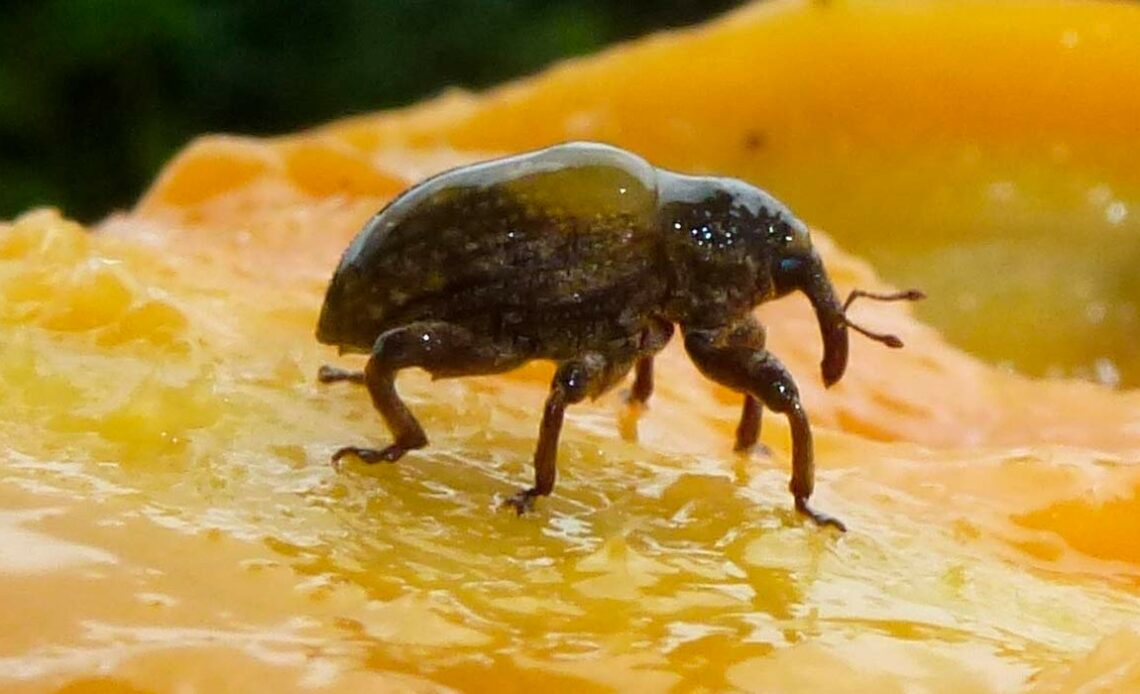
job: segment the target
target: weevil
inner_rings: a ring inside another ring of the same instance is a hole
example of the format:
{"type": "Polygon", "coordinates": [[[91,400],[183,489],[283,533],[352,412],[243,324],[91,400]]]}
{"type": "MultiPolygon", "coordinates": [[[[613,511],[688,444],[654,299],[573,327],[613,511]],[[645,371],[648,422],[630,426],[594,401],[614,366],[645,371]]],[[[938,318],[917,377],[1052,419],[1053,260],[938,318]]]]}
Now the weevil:
{"type": "MultiPolygon", "coordinates": [[[[794,381],[782,363],[765,349],[765,330],[752,315],[755,306],[798,290],[808,296],[823,339],[822,380],[828,387],[843,377],[848,357],[848,326],[892,346],[902,346],[897,337],[869,332],[849,321],[803,223],[775,198],[748,183],[732,178],[687,175],[657,168],[630,152],[599,143],[575,142],[450,170],[413,186],[375,215],[346,248],[328,286],[316,332],[318,340],[347,352],[370,354],[363,372],[323,366],[317,374],[321,382],[350,381],[364,384],[394,440],[383,449],[347,446],[335,451],[333,461],[352,455],[368,463],[396,461],[408,451],[428,445],[424,430],[395,390],[395,377],[402,368],[419,367],[436,379],[502,373],[535,359],[557,364],[542,415],[534,458],[535,483],[506,501],[521,514],[554,488],[558,442],[567,406],[602,395],[634,370],[629,401],[645,404],[653,391],[653,360],[680,325],[685,351],[704,375],[744,396],[735,449],[748,450],[758,441],[763,406],[788,418],[792,440],[791,490],[797,510],[819,524],[845,529],[839,520],[808,505],[815,481],[812,433],[794,381]]],[[[853,292],[847,303],[859,295],[888,300],[922,298],[916,291],[885,295],[853,292]]]]}

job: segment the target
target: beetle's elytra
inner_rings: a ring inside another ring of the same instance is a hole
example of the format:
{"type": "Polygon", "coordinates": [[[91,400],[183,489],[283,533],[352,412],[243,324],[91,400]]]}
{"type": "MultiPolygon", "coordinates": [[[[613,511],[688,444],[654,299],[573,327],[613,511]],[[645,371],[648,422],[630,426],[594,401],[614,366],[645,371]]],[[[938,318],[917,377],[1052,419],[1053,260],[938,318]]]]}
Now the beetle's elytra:
{"type": "MultiPolygon", "coordinates": [[[[656,168],[631,153],[607,145],[578,142],[455,169],[413,186],[371,219],[346,250],[329,285],[316,332],[320,342],[371,355],[363,373],[323,367],[318,377],[325,382],[347,380],[365,384],[394,439],[385,449],[342,447],[333,460],[352,454],[367,462],[392,461],[428,443],[422,427],[394,390],[398,370],[418,366],[438,378],[500,373],[539,358],[558,364],[543,413],[534,460],[536,484],[508,500],[521,513],[554,488],[558,439],[566,406],[606,392],[636,366],[630,400],[645,403],[652,391],[653,359],[680,325],[687,353],[704,375],[744,395],[736,449],[750,449],[758,439],[762,405],[789,418],[793,442],[791,489],[797,510],[818,522],[843,529],[843,523],[808,506],[814,483],[812,436],[794,381],[779,360],[764,349],[765,331],[752,316],[754,306],[798,289],[808,296],[817,316],[823,342],[822,377],[827,386],[841,379],[847,363],[847,318],[805,227],[782,203],[760,190],[736,179],[684,175],[656,168]]],[[[875,298],[918,298],[917,291],[875,298]]],[[[897,338],[866,333],[873,337],[897,346],[897,338]]]]}

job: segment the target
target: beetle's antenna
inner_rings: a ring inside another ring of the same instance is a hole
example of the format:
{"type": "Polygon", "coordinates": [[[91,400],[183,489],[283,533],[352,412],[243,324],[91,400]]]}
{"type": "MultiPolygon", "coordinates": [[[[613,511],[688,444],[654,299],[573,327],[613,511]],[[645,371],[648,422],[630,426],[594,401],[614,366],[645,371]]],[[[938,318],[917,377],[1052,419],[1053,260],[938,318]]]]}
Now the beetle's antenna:
{"type": "Polygon", "coordinates": [[[921,300],[926,298],[925,294],[920,290],[914,289],[890,293],[880,293],[870,292],[859,289],[853,289],[848,296],[842,307],[845,312],[855,299],[862,297],[880,301],[896,301],[903,300],[912,301],[921,300]]]}
{"type": "Polygon", "coordinates": [[[881,301],[914,301],[924,299],[926,295],[919,290],[913,289],[891,293],[880,293],[870,292],[858,289],[853,289],[842,306],[844,314],[843,320],[848,327],[871,339],[882,343],[891,348],[902,348],[904,344],[901,339],[894,335],[870,331],[849,320],[845,315],[847,310],[854,300],[861,297],[881,301]]]}

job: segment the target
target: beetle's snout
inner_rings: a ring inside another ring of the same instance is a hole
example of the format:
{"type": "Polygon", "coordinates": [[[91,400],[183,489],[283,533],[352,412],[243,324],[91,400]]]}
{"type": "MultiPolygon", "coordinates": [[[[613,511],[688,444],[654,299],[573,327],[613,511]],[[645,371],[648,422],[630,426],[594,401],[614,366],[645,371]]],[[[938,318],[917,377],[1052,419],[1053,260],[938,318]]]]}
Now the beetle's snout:
{"type": "Polygon", "coordinates": [[[829,279],[820,264],[817,272],[813,273],[811,280],[805,290],[815,310],[823,344],[823,357],[821,363],[821,373],[824,384],[829,387],[840,380],[844,374],[848,359],[848,340],[847,325],[842,306],[829,279]]]}
{"type": "Polygon", "coordinates": [[[846,315],[849,305],[857,298],[864,297],[880,301],[915,301],[925,298],[922,292],[915,289],[889,293],[881,293],[853,290],[846,301],[841,303],[817,253],[813,250],[806,254],[795,254],[777,258],[773,270],[773,283],[778,296],[798,289],[807,295],[817,316],[824,350],[821,368],[823,382],[829,387],[840,380],[845,371],[848,359],[848,327],[871,339],[893,348],[899,348],[904,345],[898,337],[890,334],[875,332],[853,322],[846,315]]]}
{"type": "Polygon", "coordinates": [[[842,305],[824,269],[820,256],[813,249],[808,252],[786,255],[775,260],[773,278],[777,296],[796,290],[802,291],[808,298],[815,312],[819,326],[823,345],[823,357],[821,363],[821,374],[825,385],[830,386],[841,379],[845,371],[848,358],[848,341],[847,326],[842,305]]]}

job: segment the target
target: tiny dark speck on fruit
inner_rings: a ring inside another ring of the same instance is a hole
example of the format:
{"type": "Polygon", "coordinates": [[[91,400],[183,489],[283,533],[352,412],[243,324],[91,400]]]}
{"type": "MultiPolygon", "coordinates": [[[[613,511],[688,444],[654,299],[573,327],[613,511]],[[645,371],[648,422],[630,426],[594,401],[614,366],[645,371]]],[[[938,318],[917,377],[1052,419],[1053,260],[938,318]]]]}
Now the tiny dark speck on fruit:
{"type": "Polygon", "coordinates": [[[767,139],[763,132],[757,131],[749,131],[744,138],[744,149],[750,152],[754,152],[760,150],[766,145],[767,139]]]}

